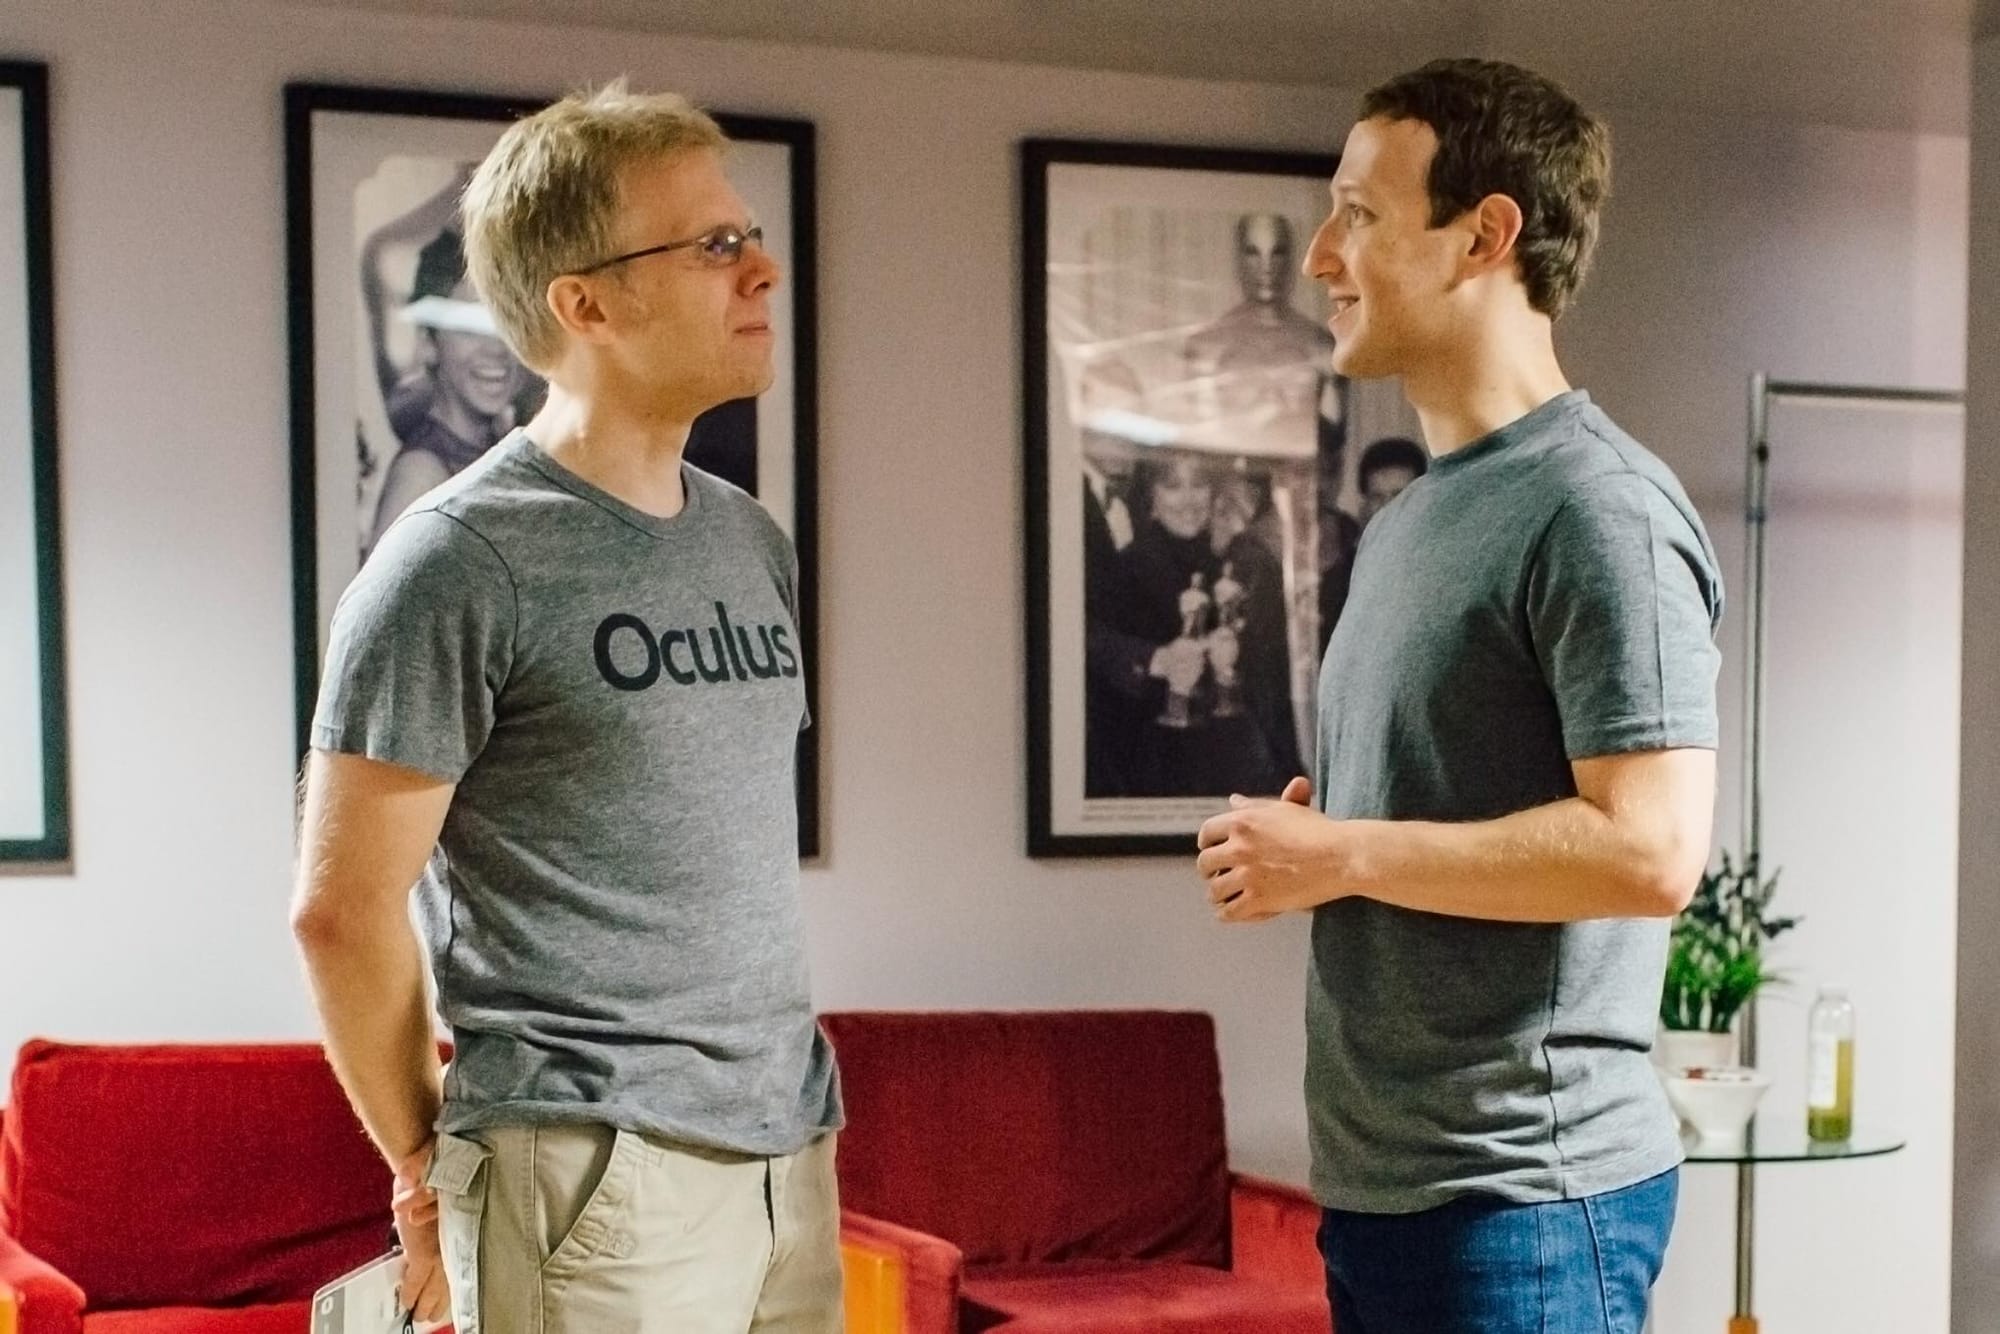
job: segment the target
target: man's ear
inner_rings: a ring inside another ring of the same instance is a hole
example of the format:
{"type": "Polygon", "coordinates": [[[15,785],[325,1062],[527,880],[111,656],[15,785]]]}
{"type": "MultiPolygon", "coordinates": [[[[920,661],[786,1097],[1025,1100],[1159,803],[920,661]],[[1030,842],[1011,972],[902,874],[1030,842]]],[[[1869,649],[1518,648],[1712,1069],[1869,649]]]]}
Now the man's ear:
{"type": "Polygon", "coordinates": [[[546,304],[560,327],[570,335],[585,341],[599,341],[605,336],[608,317],[595,286],[583,277],[566,273],[554,279],[545,291],[546,304]]]}
{"type": "Polygon", "coordinates": [[[1520,206],[1511,196],[1495,193],[1483,197],[1465,216],[1470,243],[1465,257],[1469,276],[1515,263],[1515,249],[1525,220],[1520,206]]]}

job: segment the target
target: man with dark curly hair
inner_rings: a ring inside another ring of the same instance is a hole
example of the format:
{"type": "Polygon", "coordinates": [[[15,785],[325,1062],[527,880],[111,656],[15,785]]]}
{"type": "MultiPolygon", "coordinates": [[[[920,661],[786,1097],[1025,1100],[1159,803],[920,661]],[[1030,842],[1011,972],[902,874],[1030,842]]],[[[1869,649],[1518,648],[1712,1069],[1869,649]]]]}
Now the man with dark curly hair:
{"type": "Polygon", "coordinates": [[[1713,548],[1674,475],[1563,376],[1552,332],[1587,271],[1609,182],[1607,131],[1549,80],[1501,62],[1447,60],[1395,78],[1366,95],[1304,265],[1332,298],[1333,369],[1350,377],[1398,377],[1421,422],[1431,465],[1367,526],[1322,676],[1313,780],[1295,778],[1278,801],[1239,798],[1201,830],[1198,865],[1218,917],[1235,922],[1311,910],[1307,1100],[1329,1293],[1340,1334],[1637,1334],[1674,1220],[1681,1142],[1649,1059],[1670,920],[1690,898],[1709,851],[1714,793],[1716,630],[1723,600],[1713,548]]]}

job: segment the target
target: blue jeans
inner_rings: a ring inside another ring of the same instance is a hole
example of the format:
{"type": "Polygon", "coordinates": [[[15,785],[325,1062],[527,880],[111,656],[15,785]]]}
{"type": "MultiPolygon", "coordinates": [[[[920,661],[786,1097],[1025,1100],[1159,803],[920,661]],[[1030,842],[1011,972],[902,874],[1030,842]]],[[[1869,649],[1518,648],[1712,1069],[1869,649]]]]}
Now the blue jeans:
{"type": "Polygon", "coordinates": [[[1633,1186],[1579,1200],[1528,1205],[1472,1196],[1416,1214],[1393,1215],[1324,1210],[1319,1239],[1337,1334],[1640,1334],[1650,1290],[1661,1268],[1677,1205],[1678,1168],[1633,1186]]]}

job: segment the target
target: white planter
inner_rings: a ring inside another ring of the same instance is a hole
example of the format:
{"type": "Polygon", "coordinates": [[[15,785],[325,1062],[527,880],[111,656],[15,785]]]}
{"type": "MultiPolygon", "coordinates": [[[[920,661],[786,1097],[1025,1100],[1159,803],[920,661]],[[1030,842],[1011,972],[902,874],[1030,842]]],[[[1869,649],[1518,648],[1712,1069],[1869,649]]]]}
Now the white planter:
{"type": "Polygon", "coordinates": [[[1655,1063],[1666,1070],[1702,1067],[1732,1066],[1738,1064],[1738,1047],[1735,1032],[1719,1033],[1662,1029],[1658,1035],[1653,1052],[1655,1063]]]}

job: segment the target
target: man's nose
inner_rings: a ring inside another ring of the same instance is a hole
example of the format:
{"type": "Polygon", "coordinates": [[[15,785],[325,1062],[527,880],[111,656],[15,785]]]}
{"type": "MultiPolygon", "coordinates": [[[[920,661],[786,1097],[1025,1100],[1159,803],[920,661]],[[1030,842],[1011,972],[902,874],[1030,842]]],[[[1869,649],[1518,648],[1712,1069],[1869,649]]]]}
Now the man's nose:
{"type": "Polygon", "coordinates": [[[748,242],[744,247],[742,260],[744,289],[751,291],[767,290],[778,285],[782,279],[782,270],[776,259],[758,242],[748,242]]]}
{"type": "Polygon", "coordinates": [[[1334,219],[1329,217],[1315,232],[1306,252],[1301,267],[1302,276],[1313,279],[1338,268],[1338,252],[1331,235],[1334,225],[1334,219]]]}

